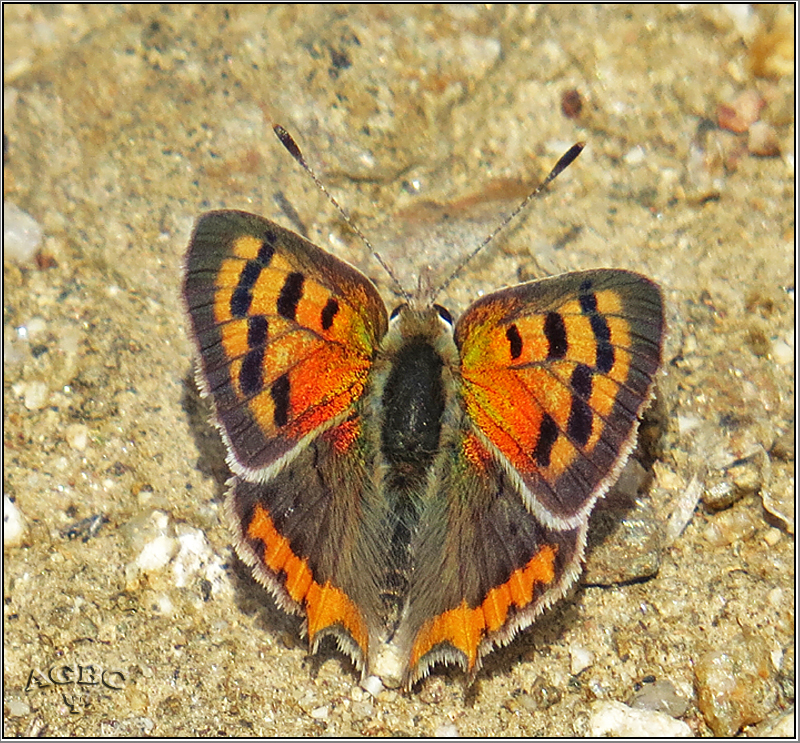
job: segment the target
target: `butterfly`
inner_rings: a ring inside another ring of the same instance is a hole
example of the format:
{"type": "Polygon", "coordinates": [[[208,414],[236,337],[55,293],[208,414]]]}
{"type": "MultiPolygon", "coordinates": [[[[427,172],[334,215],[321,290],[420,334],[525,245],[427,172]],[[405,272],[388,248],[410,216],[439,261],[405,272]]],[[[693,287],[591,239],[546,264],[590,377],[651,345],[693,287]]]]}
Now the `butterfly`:
{"type": "MultiPolygon", "coordinates": [[[[233,475],[225,504],[238,554],[284,610],[301,613],[312,652],[330,635],[366,676],[378,676],[386,687],[411,686],[437,663],[457,664],[473,679],[486,653],[508,642],[565,593],[580,575],[590,511],[619,474],[632,448],[640,414],[651,396],[654,376],[660,365],[664,327],[663,297],[656,283],[627,270],[600,269],[569,273],[502,289],[474,301],[456,322],[443,306],[409,295],[390,314],[372,282],[353,267],[275,222],[246,212],[227,210],[205,213],[196,224],[186,255],[183,294],[199,359],[197,379],[201,392],[211,398],[233,475]]],[[[294,141],[281,139],[293,155],[302,157],[294,141]]]]}

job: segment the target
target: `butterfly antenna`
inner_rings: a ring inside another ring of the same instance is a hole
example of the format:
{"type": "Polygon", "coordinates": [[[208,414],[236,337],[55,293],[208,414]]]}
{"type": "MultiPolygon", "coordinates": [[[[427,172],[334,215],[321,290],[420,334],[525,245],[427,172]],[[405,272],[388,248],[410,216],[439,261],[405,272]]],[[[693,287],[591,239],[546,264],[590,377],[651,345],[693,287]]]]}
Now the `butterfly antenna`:
{"type": "Polygon", "coordinates": [[[306,161],[298,145],[285,128],[276,124],[273,129],[278,138],[289,153],[311,178],[317,187],[329,200],[349,227],[362,241],[393,282],[400,296],[406,300],[410,300],[410,295],[402,286],[394,272],[375,249],[368,239],[353,221],[349,215],[327,189],[306,161]]]}
{"type": "Polygon", "coordinates": [[[547,176],[534,191],[528,194],[522,202],[474,249],[462,259],[450,275],[437,290],[433,298],[444,292],[451,283],[467,264],[471,261],[505,229],[512,220],[562,172],[575,160],[584,148],[585,143],[580,142],[575,144],[560,158],[547,176]]]}

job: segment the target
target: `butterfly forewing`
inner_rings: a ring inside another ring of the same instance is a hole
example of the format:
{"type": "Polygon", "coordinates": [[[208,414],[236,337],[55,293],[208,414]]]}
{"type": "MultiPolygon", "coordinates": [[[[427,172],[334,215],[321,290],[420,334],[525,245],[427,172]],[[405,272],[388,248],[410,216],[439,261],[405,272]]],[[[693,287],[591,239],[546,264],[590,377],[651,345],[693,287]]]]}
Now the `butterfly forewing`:
{"type": "Polygon", "coordinates": [[[574,273],[517,286],[484,297],[469,308],[456,326],[455,337],[461,356],[462,396],[467,412],[482,435],[520,476],[536,516],[551,526],[576,526],[611,480],[630,449],[639,413],[649,398],[653,376],[660,363],[663,328],[663,302],[659,288],[640,274],[607,269],[574,273]]]}
{"type": "Polygon", "coordinates": [[[217,417],[232,453],[231,463],[239,474],[250,477],[280,458],[303,437],[318,431],[345,413],[362,394],[374,352],[387,327],[386,310],[374,286],[356,270],[293,233],[261,217],[237,211],[217,211],[201,216],[192,235],[185,271],[184,294],[200,355],[200,380],[203,390],[212,396],[217,417]]]}

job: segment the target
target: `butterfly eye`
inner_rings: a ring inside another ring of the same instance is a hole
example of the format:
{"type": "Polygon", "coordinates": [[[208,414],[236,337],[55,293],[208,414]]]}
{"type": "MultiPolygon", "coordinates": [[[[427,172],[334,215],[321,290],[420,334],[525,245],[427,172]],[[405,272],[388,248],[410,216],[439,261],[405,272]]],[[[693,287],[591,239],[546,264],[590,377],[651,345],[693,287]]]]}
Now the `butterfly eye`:
{"type": "Polygon", "coordinates": [[[400,313],[404,308],[408,306],[407,303],[403,303],[394,308],[390,314],[390,320],[394,320],[400,313]]]}
{"type": "Polygon", "coordinates": [[[444,307],[435,303],[434,308],[438,313],[441,319],[447,323],[452,326],[453,324],[453,319],[451,313],[444,307]]]}

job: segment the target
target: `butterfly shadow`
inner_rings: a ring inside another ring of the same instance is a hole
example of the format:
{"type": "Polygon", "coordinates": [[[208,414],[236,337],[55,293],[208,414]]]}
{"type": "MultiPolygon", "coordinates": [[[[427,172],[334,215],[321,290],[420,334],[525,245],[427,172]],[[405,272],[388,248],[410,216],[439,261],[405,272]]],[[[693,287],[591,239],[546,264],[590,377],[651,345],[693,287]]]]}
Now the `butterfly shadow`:
{"type": "Polygon", "coordinates": [[[328,661],[340,662],[342,675],[351,674],[356,683],[359,677],[358,671],[348,656],[339,651],[334,640],[329,637],[323,639],[316,653],[311,653],[302,629],[303,617],[284,611],[270,592],[263,587],[252,575],[252,569],[233,553],[229,565],[235,606],[245,616],[253,617],[253,629],[271,640],[278,640],[288,651],[300,647],[305,654],[302,662],[303,666],[309,669],[312,679],[318,677],[321,667],[328,661]]]}
{"type": "Polygon", "coordinates": [[[222,501],[227,490],[226,483],[231,474],[226,462],[227,449],[213,422],[213,412],[210,401],[203,398],[197,388],[193,372],[183,378],[183,391],[181,405],[188,418],[189,428],[199,453],[196,464],[197,468],[203,475],[212,479],[216,485],[215,501],[222,501]]]}

